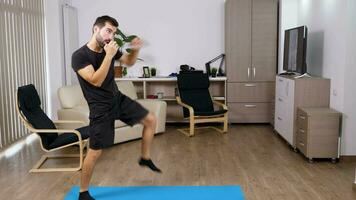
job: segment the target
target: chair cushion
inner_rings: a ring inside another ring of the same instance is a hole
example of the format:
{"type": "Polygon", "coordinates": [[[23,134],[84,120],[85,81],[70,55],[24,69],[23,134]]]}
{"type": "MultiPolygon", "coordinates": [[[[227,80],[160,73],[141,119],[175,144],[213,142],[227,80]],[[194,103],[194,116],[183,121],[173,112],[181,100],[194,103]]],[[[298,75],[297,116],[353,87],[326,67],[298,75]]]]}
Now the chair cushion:
{"type": "MultiPolygon", "coordinates": [[[[193,107],[195,113],[196,112],[204,112],[208,113],[210,112],[214,112],[214,109],[210,94],[207,88],[205,91],[204,89],[200,90],[196,89],[197,90],[187,90],[180,93],[180,96],[183,102],[193,107]]],[[[184,117],[188,117],[189,116],[189,112],[188,109],[184,109],[183,111],[184,117]]]]}
{"type": "MultiPolygon", "coordinates": [[[[31,110],[30,112],[24,110],[22,111],[31,125],[36,129],[56,129],[56,127],[54,124],[42,110],[43,109],[39,108],[35,110],[31,110]]],[[[38,134],[41,138],[41,142],[43,147],[46,149],[48,149],[50,144],[58,137],[58,134],[56,133],[38,133],[38,134]]]]}
{"type": "MultiPolygon", "coordinates": [[[[24,86],[18,88],[18,93],[19,109],[23,114],[26,118],[29,123],[36,129],[56,129],[54,124],[43,111],[40,106],[41,102],[37,92],[33,84],[28,85],[24,86]]],[[[41,138],[42,146],[46,149],[48,149],[50,144],[57,138],[58,134],[56,133],[40,133],[38,134],[41,138]]]]}
{"type": "MultiPolygon", "coordinates": [[[[78,140],[78,138],[76,134],[72,133],[62,133],[64,134],[60,134],[49,146],[49,149],[53,149],[59,147],[79,141],[78,140]]],[[[89,130],[89,126],[85,126],[77,129],[76,130],[80,132],[83,141],[84,140],[88,138],[89,138],[90,134],[89,130]]]]}
{"type": "MultiPolygon", "coordinates": [[[[220,110],[214,111],[213,103],[210,95],[209,88],[210,83],[209,82],[209,78],[207,74],[199,73],[182,73],[177,76],[179,93],[181,99],[183,103],[187,104],[193,108],[194,112],[194,116],[212,116],[221,115],[227,112],[227,110],[220,110]]],[[[184,117],[189,117],[189,109],[183,108],[184,117]]]]}
{"type": "Polygon", "coordinates": [[[177,79],[178,77],[178,88],[181,90],[189,90],[204,89],[209,88],[209,86],[210,84],[208,75],[203,73],[180,73],[182,74],[178,74],[177,79]]]}
{"type": "Polygon", "coordinates": [[[20,108],[24,108],[28,110],[30,110],[40,106],[41,102],[38,94],[33,84],[29,84],[18,88],[18,93],[20,108]]]}

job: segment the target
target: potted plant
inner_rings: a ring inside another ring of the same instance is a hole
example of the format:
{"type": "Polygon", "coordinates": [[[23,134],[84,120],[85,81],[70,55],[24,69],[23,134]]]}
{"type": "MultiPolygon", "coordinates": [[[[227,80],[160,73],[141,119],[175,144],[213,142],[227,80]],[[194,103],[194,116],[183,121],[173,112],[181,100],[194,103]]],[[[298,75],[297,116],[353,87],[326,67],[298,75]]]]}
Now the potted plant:
{"type": "Polygon", "coordinates": [[[150,70],[151,76],[156,76],[156,68],[152,67],[150,70]]]}
{"type": "MultiPolygon", "coordinates": [[[[130,44],[133,39],[137,37],[138,36],[134,35],[127,36],[119,29],[118,28],[115,34],[114,39],[120,48],[120,50],[122,53],[126,53],[123,51],[125,51],[130,54],[132,51],[131,47],[130,49],[130,44]]],[[[137,60],[144,61],[143,59],[139,58],[137,58],[137,60]]]]}
{"type": "Polygon", "coordinates": [[[122,75],[124,78],[127,74],[127,67],[123,67],[122,71],[122,75]]]}
{"type": "Polygon", "coordinates": [[[115,78],[121,78],[123,75],[123,67],[121,66],[114,66],[114,70],[115,78]]]}
{"type": "Polygon", "coordinates": [[[211,73],[212,77],[216,77],[217,73],[217,68],[213,67],[211,70],[211,73]]]}
{"type": "Polygon", "coordinates": [[[114,40],[116,41],[122,52],[123,54],[125,50],[127,53],[131,53],[133,49],[129,48],[129,44],[137,36],[135,35],[126,36],[121,30],[117,29],[116,34],[115,32],[114,40]],[[127,48],[124,48],[125,47],[127,48]]]}

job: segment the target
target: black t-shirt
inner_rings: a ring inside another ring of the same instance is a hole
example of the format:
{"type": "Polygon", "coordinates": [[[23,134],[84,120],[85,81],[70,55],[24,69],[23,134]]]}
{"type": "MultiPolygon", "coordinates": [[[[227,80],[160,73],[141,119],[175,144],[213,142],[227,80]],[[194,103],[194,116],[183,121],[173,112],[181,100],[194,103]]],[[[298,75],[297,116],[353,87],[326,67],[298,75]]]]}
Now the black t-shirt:
{"type": "Polygon", "coordinates": [[[76,73],[81,87],[83,92],[84,96],[88,103],[90,111],[90,118],[93,119],[102,115],[110,111],[112,104],[112,100],[114,96],[119,94],[119,91],[115,82],[114,78],[114,61],[122,56],[122,54],[119,50],[112,60],[108,73],[104,81],[100,87],[97,87],[88,82],[79,75],[77,71],[89,65],[92,65],[95,71],[98,70],[102,63],[106,54],[104,50],[100,53],[92,51],[86,44],[73,53],[72,58],[72,68],[76,73]]]}

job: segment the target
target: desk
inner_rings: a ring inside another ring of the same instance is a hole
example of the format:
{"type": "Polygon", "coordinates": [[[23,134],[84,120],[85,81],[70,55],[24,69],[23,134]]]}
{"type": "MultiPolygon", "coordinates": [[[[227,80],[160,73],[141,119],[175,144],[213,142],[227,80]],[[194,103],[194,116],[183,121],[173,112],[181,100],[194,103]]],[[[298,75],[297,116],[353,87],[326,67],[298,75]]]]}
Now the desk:
{"type": "MultiPolygon", "coordinates": [[[[167,122],[187,122],[187,120],[184,120],[183,117],[182,107],[178,105],[176,101],[175,96],[177,85],[177,77],[155,77],[149,78],[127,77],[124,78],[115,78],[115,81],[132,81],[135,85],[138,96],[140,98],[146,99],[148,95],[156,95],[160,92],[163,93],[163,98],[158,100],[163,100],[167,102],[167,122]]],[[[226,104],[226,83],[227,77],[218,77],[212,78],[211,76],[210,81],[210,93],[216,101],[217,100],[221,101],[226,104]]]]}

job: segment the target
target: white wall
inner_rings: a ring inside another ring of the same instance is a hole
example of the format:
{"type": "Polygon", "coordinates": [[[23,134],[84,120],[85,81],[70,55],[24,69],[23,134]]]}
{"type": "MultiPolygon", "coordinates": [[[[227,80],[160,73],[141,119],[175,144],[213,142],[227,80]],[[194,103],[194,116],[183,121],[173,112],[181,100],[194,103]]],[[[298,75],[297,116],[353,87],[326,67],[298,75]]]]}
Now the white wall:
{"type": "Polygon", "coordinates": [[[205,63],[220,54],[224,52],[224,0],[151,0],[147,1],[141,0],[122,0],[118,1],[114,0],[99,1],[91,0],[73,0],[72,5],[78,9],[79,27],[79,42],[82,46],[90,39],[92,25],[97,17],[103,15],[109,15],[117,19],[119,23],[119,27],[124,33],[139,35],[144,41],[144,47],[140,53],[139,57],[143,58],[146,62],[137,62],[134,67],[128,70],[129,75],[138,76],[142,75],[142,65],[156,66],[158,75],[168,75],[173,72],[178,72],[180,64],[188,64],[200,69],[205,69],[205,63]]]}
{"type": "Polygon", "coordinates": [[[343,145],[343,153],[346,155],[356,155],[356,105],[356,95],[355,91],[356,65],[356,37],[355,39],[356,31],[356,11],[356,0],[348,0],[347,11],[346,18],[347,16],[346,24],[347,28],[346,43],[346,60],[344,82],[344,89],[345,93],[344,98],[344,112],[343,110],[344,118],[343,125],[344,135],[342,143],[343,145]]]}
{"type": "MultiPolygon", "coordinates": [[[[317,75],[331,79],[331,86],[330,107],[334,108],[342,112],[347,112],[348,108],[344,106],[345,92],[345,80],[346,56],[348,28],[346,23],[347,21],[347,1],[333,0],[300,0],[299,5],[299,23],[307,25],[309,29],[308,42],[308,47],[307,60],[309,71],[312,75],[317,75]]],[[[341,147],[341,151],[343,155],[348,154],[356,154],[356,149],[354,150],[349,146],[350,142],[356,143],[356,141],[348,141],[349,135],[353,134],[349,130],[344,128],[341,147]],[[347,145],[346,140],[349,144],[347,145]]],[[[344,127],[350,123],[349,119],[344,118],[344,127]]]]}
{"type": "Polygon", "coordinates": [[[299,25],[307,25],[308,29],[308,45],[307,56],[308,72],[313,75],[322,76],[331,79],[331,91],[330,106],[338,110],[343,110],[344,84],[344,74],[346,54],[346,35],[347,31],[346,26],[346,1],[334,0],[299,0],[299,25]]]}
{"type": "MultiPolygon", "coordinates": [[[[282,0],[284,1],[280,1],[279,8],[279,48],[279,52],[283,53],[284,45],[284,32],[287,28],[288,29],[299,26],[298,25],[298,0],[282,0]]],[[[278,61],[278,71],[280,74],[283,70],[283,54],[279,54],[278,61]]]]}
{"type": "MultiPolygon", "coordinates": [[[[297,22],[296,26],[305,25],[308,27],[308,36],[307,57],[308,73],[318,76],[326,77],[331,79],[331,88],[330,105],[331,107],[344,113],[342,137],[342,149],[341,153],[344,155],[356,155],[356,137],[353,136],[356,129],[355,119],[356,111],[351,105],[355,102],[356,97],[353,92],[352,86],[352,82],[355,76],[355,62],[354,58],[355,52],[353,49],[355,45],[355,39],[352,38],[352,32],[355,32],[355,24],[351,19],[355,16],[354,11],[356,7],[350,7],[351,3],[354,6],[354,0],[343,1],[337,0],[297,0],[298,5],[295,5],[296,0],[281,0],[282,18],[281,23],[295,25],[295,18],[286,18],[283,13],[293,13],[297,18],[297,22]]],[[[283,68],[282,67],[283,50],[279,52],[279,69],[283,68]]],[[[280,31],[284,34],[284,29],[280,31]]],[[[283,45],[279,48],[282,50],[283,45]]],[[[283,41],[279,43],[282,45],[283,41]]]]}

